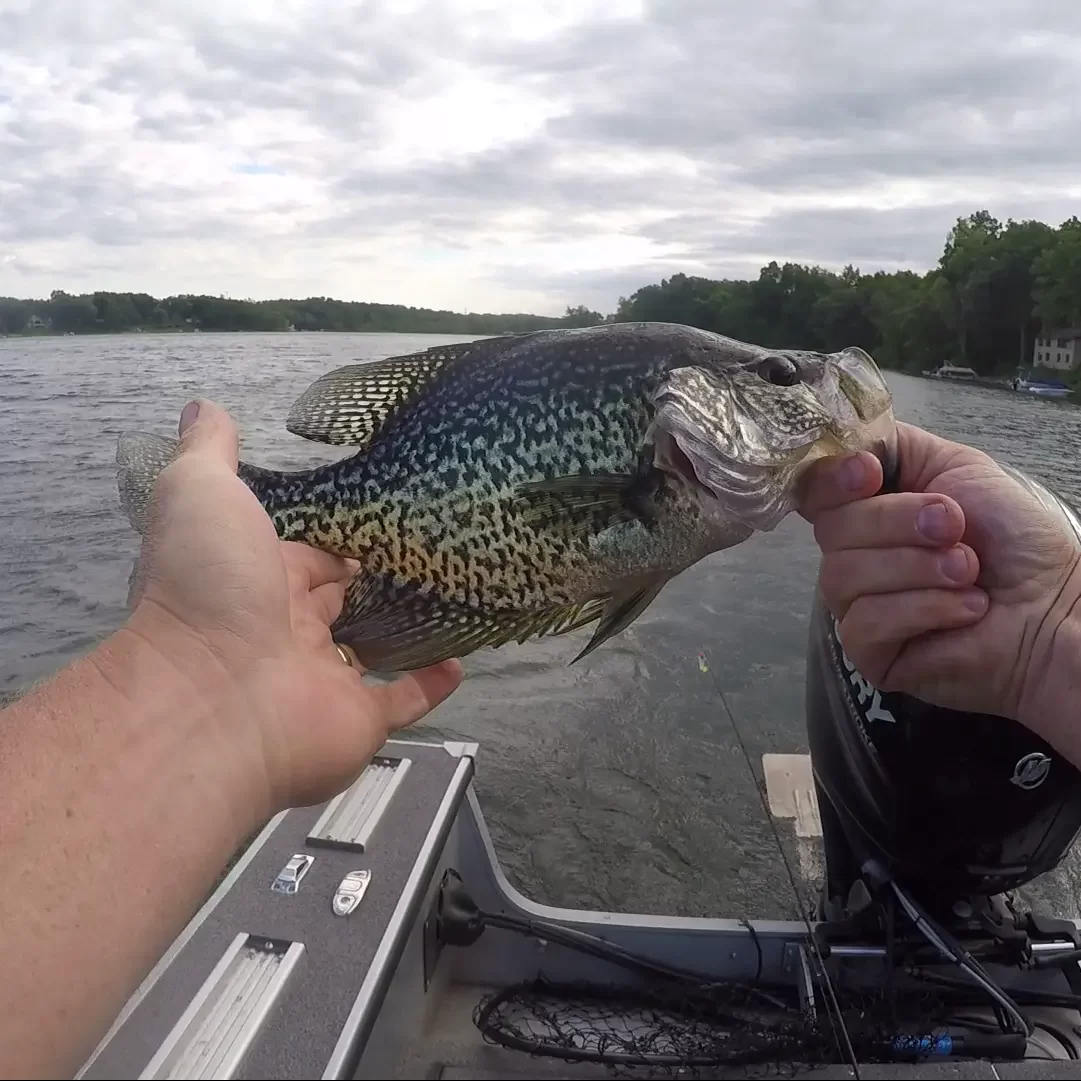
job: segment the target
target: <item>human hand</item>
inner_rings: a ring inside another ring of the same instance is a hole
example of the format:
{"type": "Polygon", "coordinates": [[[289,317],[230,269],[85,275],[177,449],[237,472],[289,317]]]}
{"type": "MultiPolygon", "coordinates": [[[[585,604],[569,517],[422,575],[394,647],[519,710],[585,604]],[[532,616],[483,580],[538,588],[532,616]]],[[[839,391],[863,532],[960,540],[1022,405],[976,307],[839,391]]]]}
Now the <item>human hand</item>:
{"type": "Polygon", "coordinates": [[[188,678],[199,707],[214,713],[219,744],[206,753],[234,756],[267,811],[321,802],[345,788],[393,732],[420,719],[455,690],[463,678],[460,663],[452,661],[414,672],[385,685],[367,685],[357,664],[345,664],[329,633],[357,564],[297,543],[280,541],[269,518],[250,489],[237,477],[238,433],[229,415],[210,401],[189,404],[180,417],[181,451],[158,479],[132,594],[133,610],[125,628],[148,641],[188,678]]]}
{"type": "Polygon", "coordinates": [[[820,460],[809,469],[802,482],[801,514],[811,522],[823,554],[819,583],[825,603],[839,623],[842,645],[861,675],[881,690],[907,693],[929,703],[960,710],[989,713],[1017,719],[1053,742],[1062,711],[1048,696],[1060,680],[1048,679],[1051,671],[1077,671],[1081,657],[1062,657],[1067,639],[1075,650],[1074,634],[1058,635],[1081,593],[1081,542],[1063,516],[982,452],[899,423],[900,493],[877,495],[883,479],[881,463],[870,453],[820,460]]]}

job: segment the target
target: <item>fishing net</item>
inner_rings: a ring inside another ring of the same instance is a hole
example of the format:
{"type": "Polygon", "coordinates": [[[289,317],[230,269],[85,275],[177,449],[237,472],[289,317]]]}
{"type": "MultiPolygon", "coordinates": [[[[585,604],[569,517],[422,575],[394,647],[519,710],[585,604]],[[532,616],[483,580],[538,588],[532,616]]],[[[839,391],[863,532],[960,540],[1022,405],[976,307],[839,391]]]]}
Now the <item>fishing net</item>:
{"type": "MultiPolygon", "coordinates": [[[[715,1077],[719,1069],[740,1067],[740,1076],[793,1076],[814,1066],[845,1063],[833,1018],[824,1010],[812,1011],[751,985],[728,984],[691,988],[663,984],[633,988],[579,983],[561,984],[539,979],[511,986],[484,998],[475,1009],[474,1022],[488,1043],[566,1063],[593,1063],[620,1077],[715,1077]]],[[[898,1061],[897,1040],[901,1027],[917,1039],[934,1039],[949,1019],[951,1011],[937,994],[920,992],[889,1001],[879,992],[847,996],[842,1005],[848,1034],[860,1062],[898,1061]],[[899,1026],[894,1013],[902,1005],[906,1024],[899,1026]]]]}

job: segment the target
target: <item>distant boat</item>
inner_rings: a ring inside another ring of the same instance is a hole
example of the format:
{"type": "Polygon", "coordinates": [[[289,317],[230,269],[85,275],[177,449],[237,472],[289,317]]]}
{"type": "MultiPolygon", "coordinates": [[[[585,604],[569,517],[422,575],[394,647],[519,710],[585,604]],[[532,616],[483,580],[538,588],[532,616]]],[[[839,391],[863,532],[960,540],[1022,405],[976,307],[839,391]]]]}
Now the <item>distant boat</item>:
{"type": "Polygon", "coordinates": [[[936,369],[926,370],[921,374],[932,378],[971,381],[975,381],[979,379],[978,373],[973,368],[945,364],[936,369]]]}
{"type": "Polygon", "coordinates": [[[1033,379],[1026,377],[1017,377],[1012,382],[1013,389],[1020,392],[1025,392],[1045,397],[1060,398],[1067,397],[1071,392],[1071,387],[1059,381],[1033,379]]]}

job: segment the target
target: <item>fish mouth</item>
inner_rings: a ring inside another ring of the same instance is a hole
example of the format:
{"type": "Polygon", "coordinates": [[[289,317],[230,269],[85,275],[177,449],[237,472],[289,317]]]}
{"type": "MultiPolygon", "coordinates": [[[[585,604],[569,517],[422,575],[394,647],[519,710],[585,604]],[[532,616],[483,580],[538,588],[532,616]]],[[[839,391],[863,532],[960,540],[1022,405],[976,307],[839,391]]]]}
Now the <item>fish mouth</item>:
{"type": "MultiPolygon", "coordinates": [[[[890,391],[873,359],[863,349],[851,348],[832,354],[784,354],[784,382],[761,375],[762,365],[726,371],[692,366],[671,370],[654,395],[655,414],[651,431],[655,467],[695,489],[706,513],[730,523],[735,519],[755,530],[769,531],[795,508],[798,479],[806,468],[819,457],[870,449],[881,460],[888,485],[894,483],[898,472],[896,431],[890,391]]],[[[775,363],[767,372],[779,370],[775,363]]]]}

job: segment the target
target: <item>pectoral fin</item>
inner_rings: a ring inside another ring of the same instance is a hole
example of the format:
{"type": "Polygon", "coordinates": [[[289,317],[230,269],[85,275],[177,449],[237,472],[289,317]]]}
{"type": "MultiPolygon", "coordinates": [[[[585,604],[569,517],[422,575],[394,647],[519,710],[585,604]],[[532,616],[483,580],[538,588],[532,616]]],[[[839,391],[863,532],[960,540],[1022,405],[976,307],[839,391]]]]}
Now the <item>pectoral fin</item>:
{"type": "Polygon", "coordinates": [[[635,519],[650,521],[649,497],[654,487],[661,482],[661,474],[648,464],[635,474],[600,473],[568,475],[520,485],[515,492],[523,521],[534,528],[558,528],[565,531],[597,530],[619,522],[635,519]]]}
{"type": "Polygon", "coordinates": [[[613,594],[607,602],[601,619],[589,643],[570,664],[575,664],[610,638],[626,629],[642,614],[658,595],[669,579],[665,576],[655,580],[638,589],[620,594],[613,594]]]}

